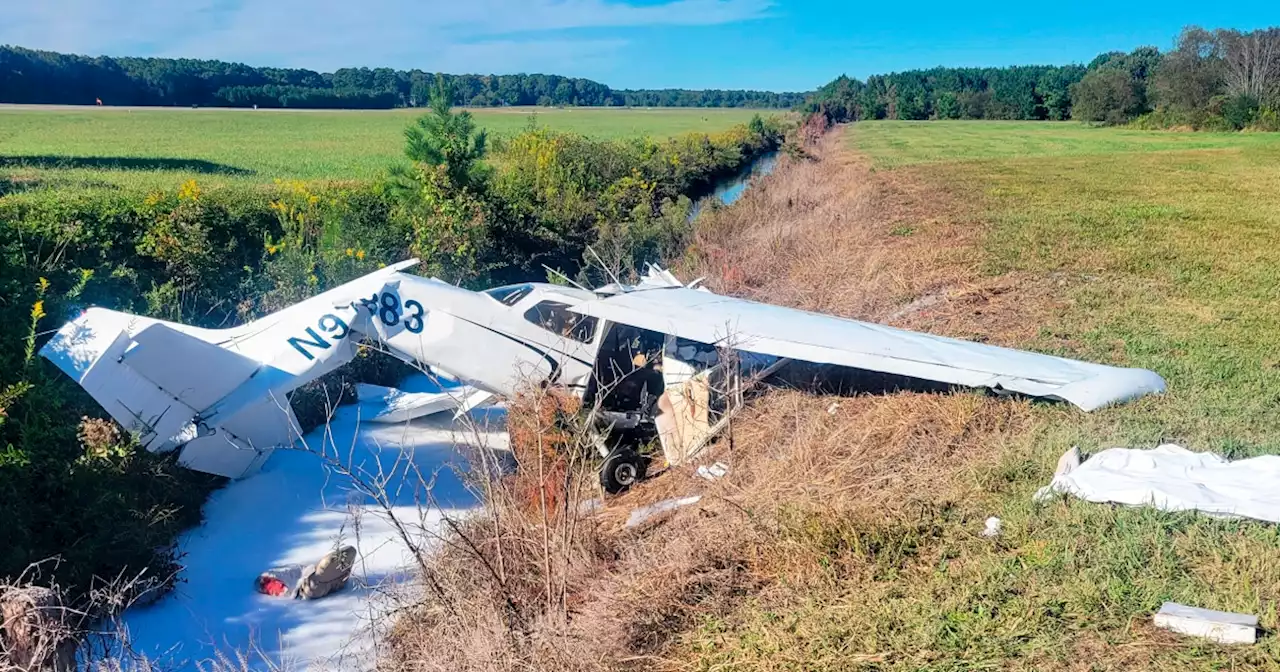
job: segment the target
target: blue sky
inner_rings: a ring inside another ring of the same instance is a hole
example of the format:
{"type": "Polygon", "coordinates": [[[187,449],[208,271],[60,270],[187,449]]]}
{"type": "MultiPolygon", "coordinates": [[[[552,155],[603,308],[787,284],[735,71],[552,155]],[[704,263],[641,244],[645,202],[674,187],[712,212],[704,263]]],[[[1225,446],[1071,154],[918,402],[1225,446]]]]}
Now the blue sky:
{"type": "Polygon", "coordinates": [[[125,0],[0,0],[0,41],[4,43],[76,53],[210,58],[329,71],[342,66],[385,66],[439,71],[492,73],[541,72],[588,77],[618,88],[662,87],[809,90],[843,73],[856,76],[938,65],[991,65],[1086,62],[1099,52],[1150,44],[1166,49],[1184,24],[1250,29],[1280,23],[1280,0],[1047,3],[884,2],[866,3],[836,0],[125,0]]]}

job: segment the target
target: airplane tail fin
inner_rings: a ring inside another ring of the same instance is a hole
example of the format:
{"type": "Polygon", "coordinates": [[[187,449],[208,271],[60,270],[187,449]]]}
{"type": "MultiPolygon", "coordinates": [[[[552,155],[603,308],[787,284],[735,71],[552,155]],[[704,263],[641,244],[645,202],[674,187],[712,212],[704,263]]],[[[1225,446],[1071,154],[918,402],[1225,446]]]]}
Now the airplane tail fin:
{"type": "Polygon", "coordinates": [[[221,423],[225,436],[214,437],[198,424],[202,413],[255,375],[262,366],[258,362],[208,342],[177,325],[100,308],[91,308],[64,326],[39,352],[73,378],[120,424],[138,437],[139,442],[151,452],[160,452],[184,444],[178,460],[190,468],[229,477],[239,477],[255,469],[278,443],[288,443],[288,428],[297,426],[287,402],[272,406],[280,418],[270,420],[264,403],[247,408],[221,423]],[[226,450],[228,443],[240,450],[226,450]],[[208,450],[216,443],[221,450],[208,450]],[[241,436],[230,430],[239,427],[241,436]]]}
{"type": "Polygon", "coordinates": [[[417,259],[396,263],[243,326],[227,329],[204,329],[98,308],[90,308],[65,326],[39,351],[83,387],[118,422],[137,436],[141,444],[153,453],[180,447],[179,461],[189,468],[234,478],[247,475],[261,465],[276,446],[292,444],[299,426],[286,398],[287,392],[341,365],[355,355],[354,339],[346,339],[337,347],[324,340],[322,353],[284,366],[277,357],[281,349],[289,353],[286,335],[339,307],[368,296],[399,271],[417,264],[417,259]]]}

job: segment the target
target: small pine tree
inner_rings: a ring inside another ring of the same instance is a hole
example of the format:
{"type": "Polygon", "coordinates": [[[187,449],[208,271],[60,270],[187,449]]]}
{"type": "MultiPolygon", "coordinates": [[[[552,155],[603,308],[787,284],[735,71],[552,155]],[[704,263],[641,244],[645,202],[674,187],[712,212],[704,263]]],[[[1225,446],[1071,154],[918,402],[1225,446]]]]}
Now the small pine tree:
{"type": "Polygon", "coordinates": [[[454,112],[452,108],[453,92],[440,78],[430,100],[430,111],[405,130],[406,143],[405,154],[411,161],[444,167],[445,173],[453,186],[463,189],[475,189],[481,185],[486,175],[482,161],[486,153],[487,134],[482,130],[477,130],[471,114],[467,111],[454,112]]]}

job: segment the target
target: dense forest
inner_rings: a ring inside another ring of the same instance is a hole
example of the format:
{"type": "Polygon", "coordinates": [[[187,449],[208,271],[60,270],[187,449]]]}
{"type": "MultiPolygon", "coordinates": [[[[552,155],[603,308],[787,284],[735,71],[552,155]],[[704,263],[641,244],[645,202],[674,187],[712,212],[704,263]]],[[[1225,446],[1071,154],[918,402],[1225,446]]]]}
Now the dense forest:
{"type": "Polygon", "coordinates": [[[190,106],[378,109],[425,106],[439,80],[453,92],[454,105],[485,106],[522,105],[557,106],[634,106],[791,108],[803,102],[807,94],[713,90],[615,90],[592,80],[540,74],[492,75],[451,75],[383,68],[344,68],[328,74],[304,69],[256,67],[220,61],[185,59],[89,57],[0,45],[0,102],[39,104],[93,104],[98,101],[108,105],[190,106]]]}
{"type": "Polygon", "coordinates": [[[1185,27],[1169,52],[1145,45],[1130,52],[1108,52],[1095,57],[1088,65],[1044,66],[1018,66],[999,68],[937,68],[870,76],[864,81],[842,76],[818,90],[805,104],[807,111],[825,114],[832,122],[871,119],[968,119],[1077,120],[1110,124],[1132,123],[1151,128],[1180,127],[1211,130],[1280,130],[1280,26],[1248,32],[1185,27]]]}

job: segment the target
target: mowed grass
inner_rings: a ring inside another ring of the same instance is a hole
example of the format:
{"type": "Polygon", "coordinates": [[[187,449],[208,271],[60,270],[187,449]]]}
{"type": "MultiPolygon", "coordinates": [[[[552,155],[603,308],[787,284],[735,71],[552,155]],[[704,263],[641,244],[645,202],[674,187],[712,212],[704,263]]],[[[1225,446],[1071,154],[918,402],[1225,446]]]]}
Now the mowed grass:
{"type": "Polygon", "coordinates": [[[849,135],[849,142],[857,151],[873,158],[879,166],[892,167],[925,163],[948,163],[967,160],[1081,156],[1205,149],[1233,149],[1275,146],[1274,134],[1207,133],[1182,133],[1090,127],[1077,122],[913,121],[878,121],[858,124],[857,130],[849,135]]]}
{"type": "Polygon", "coordinates": [[[1120,441],[1180,440],[1235,455],[1280,451],[1280,356],[1275,337],[1280,328],[1280,188],[1280,134],[1195,135],[1055,125],[1029,134],[1025,124],[908,126],[871,124],[854,130],[850,137],[881,165],[896,163],[955,194],[968,211],[987,225],[983,256],[986,274],[1020,273],[1055,285],[1056,321],[1042,326],[1035,347],[1156,370],[1167,379],[1171,393],[1156,402],[1125,407],[1108,416],[1111,429],[1098,439],[1120,441]],[[879,138],[901,132],[909,159],[893,158],[879,138]]]}
{"type": "MultiPolygon", "coordinates": [[[[1011,278],[1012,303],[1038,302],[1030,313],[1046,316],[1022,347],[1157,371],[1168,381],[1168,394],[1086,414],[1063,404],[1003,401],[1025,405],[1031,419],[1021,435],[988,435],[980,424],[967,429],[956,446],[985,435],[979,458],[919,488],[925,509],[904,500],[871,516],[848,518],[817,511],[803,529],[825,541],[794,546],[792,556],[815,551],[832,579],[823,585],[792,586],[793,574],[783,573],[771,590],[727,617],[710,618],[686,640],[697,669],[888,670],[1280,670],[1280,532],[1274,524],[1088,503],[1065,496],[1034,504],[1033,494],[1050,480],[1058,456],[1075,444],[1087,454],[1115,446],[1149,448],[1167,440],[1237,458],[1280,452],[1280,135],[1207,135],[1140,132],[1062,124],[856,123],[845,139],[883,175],[945,192],[950,210],[935,220],[914,222],[915,236],[958,221],[981,229],[975,257],[983,279],[1011,278]],[[1150,618],[1164,600],[1259,615],[1264,630],[1257,645],[1230,647],[1155,630],[1150,618]],[[995,540],[978,536],[987,515],[1003,519],[1003,533],[995,540]]],[[[998,303],[965,318],[999,331],[998,303]]],[[[918,430],[930,437],[927,417],[918,430]]]]}
{"type": "MultiPolygon", "coordinates": [[[[276,179],[364,180],[374,178],[394,162],[403,161],[403,131],[423,110],[352,111],[280,110],[33,108],[0,106],[0,177],[27,183],[38,181],[72,185],[172,186],[192,177],[204,182],[270,182],[276,179]]],[[[648,136],[658,138],[696,131],[715,132],[749,120],[757,111],[736,109],[607,109],[507,108],[471,110],[479,125],[495,135],[513,135],[534,122],[548,128],[604,138],[648,136]]]]}

